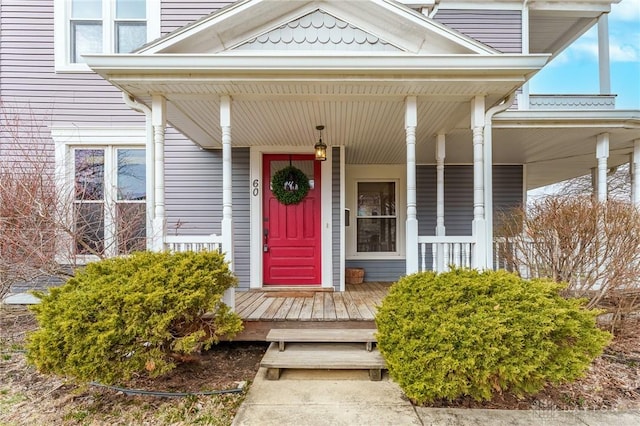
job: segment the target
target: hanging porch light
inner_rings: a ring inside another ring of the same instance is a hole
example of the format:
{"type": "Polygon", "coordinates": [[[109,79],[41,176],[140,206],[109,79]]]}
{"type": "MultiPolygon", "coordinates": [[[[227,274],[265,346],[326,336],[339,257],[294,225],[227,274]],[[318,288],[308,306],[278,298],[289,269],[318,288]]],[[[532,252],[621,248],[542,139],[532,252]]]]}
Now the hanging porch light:
{"type": "Polygon", "coordinates": [[[315,155],[315,160],[320,161],[325,161],[326,159],[326,154],[327,146],[322,140],[322,130],[324,129],[324,125],[317,125],[316,128],[319,132],[320,134],[319,141],[314,145],[315,155]]]}

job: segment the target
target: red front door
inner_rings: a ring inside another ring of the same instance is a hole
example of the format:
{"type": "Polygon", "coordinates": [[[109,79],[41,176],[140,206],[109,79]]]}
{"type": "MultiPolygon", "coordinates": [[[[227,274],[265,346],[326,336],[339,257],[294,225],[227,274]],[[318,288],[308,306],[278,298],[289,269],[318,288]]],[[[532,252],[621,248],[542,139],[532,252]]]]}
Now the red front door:
{"type": "Polygon", "coordinates": [[[276,154],[263,156],[263,283],[269,285],[306,285],[321,284],[321,214],[320,161],[315,161],[313,155],[302,155],[276,154]],[[297,204],[284,205],[276,198],[271,189],[271,182],[273,175],[290,164],[299,169],[308,177],[311,188],[305,198],[297,204]]]}

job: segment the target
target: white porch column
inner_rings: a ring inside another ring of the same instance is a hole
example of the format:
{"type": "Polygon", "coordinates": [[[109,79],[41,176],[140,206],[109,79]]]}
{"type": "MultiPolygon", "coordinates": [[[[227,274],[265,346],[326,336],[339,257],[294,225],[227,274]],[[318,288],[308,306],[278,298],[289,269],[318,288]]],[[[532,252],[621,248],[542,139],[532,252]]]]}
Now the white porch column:
{"type": "Polygon", "coordinates": [[[408,96],[405,102],[405,122],[407,163],[406,167],[407,171],[407,208],[406,231],[406,273],[411,274],[419,271],[418,240],[417,201],[416,200],[416,158],[415,153],[417,117],[417,96],[408,96]]]}
{"type": "Polygon", "coordinates": [[[605,202],[607,199],[607,161],[609,154],[609,133],[604,133],[597,136],[596,148],[597,164],[597,198],[599,202],[605,202]]]}
{"type": "Polygon", "coordinates": [[[599,73],[600,94],[611,94],[610,79],[610,64],[609,41],[608,14],[604,14],[599,17],[597,26],[598,28],[598,51],[599,73]]]}
{"type": "MultiPolygon", "coordinates": [[[[444,187],[444,164],[446,152],[445,151],[445,143],[446,139],[444,134],[438,134],[436,142],[436,175],[437,187],[436,220],[436,227],[435,232],[436,236],[445,236],[446,234],[445,224],[444,187]]],[[[437,272],[442,272],[445,270],[444,247],[442,244],[437,244],[437,251],[436,255],[437,265],[436,263],[437,272]]]]}
{"type": "Polygon", "coordinates": [[[475,241],[472,263],[472,267],[480,270],[486,269],[487,261],[487,252],[486,247],[487,243],[485,213],[484,186],[484,140],[485,108],[485,100],[484,96],[476,96],[471,103],[471,127],[473,135],[473,173],[474,179],[473,214],[472,231],[475,241]]]}
{"type": "Polygon", "coordinates": [[[161,252],[164,248],[163,244],[166,233],[165,194],[164,159],[165,134],[166,122],[166,101],[164,97],[160,95],[152,95],[152,120],[153,134],[154,156],[153,178],[154,184],[154,211],[152,237],[152,250],[161,252]]]}
{"type": "Polygon", "coordinates": [[[632,192],[632,202],[640,209],[640,146],[640,139],[634,140],[634,146],[632,156],[631,172],[632,192]]]}
{"type": "MultiPolygon", "coordinates": [[[[221,225],[222,237],[222,246],[227,260],[232,271],[234,270],[233,224],[232,211],[232,157],[231,134],[231,98],[227,95],[220,96],[220,123],[222,134],[222,196],[223,212],[221,225]]],[[[235,290],[232,288],[226,291],[224,295],[223,301],[234,310],[235,306],[235,290]]]]}

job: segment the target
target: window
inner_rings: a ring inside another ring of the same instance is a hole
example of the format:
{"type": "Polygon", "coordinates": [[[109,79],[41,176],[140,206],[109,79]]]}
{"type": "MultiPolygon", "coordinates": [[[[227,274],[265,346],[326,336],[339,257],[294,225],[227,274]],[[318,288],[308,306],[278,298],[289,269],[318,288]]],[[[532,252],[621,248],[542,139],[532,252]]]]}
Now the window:
{"type": "Polygon", "coordinates": [[[397,246],[396,183],[391,181],[383,182],[357,182],[356,247],[356,251],[360,253],[375,252],[396,253],[397,246]]]}
{"type": "Polygon", "coordinates": [[[88,70],[81,55],[100,53],[130,53],[150,40],[159,37],[160,2],[153,0],[56,0],[54,8],[55,14],[55,40],[56,70],[79,71],[88,70]]]}
{"type": "Polygon", "coordinates": [[[78,147],[73,149],[73,163],[74,195],[73,208],[74,250],[76,255],[104,255],[111,256],[129,253],[146,248],[146,184],[145,149],[106,146],[97,148],[78,147]]]}

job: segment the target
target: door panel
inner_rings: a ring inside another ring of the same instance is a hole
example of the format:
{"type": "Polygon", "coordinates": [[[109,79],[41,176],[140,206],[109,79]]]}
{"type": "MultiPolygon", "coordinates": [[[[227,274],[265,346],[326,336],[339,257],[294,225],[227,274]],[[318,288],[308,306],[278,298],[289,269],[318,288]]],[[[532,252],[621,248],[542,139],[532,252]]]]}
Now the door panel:
{"type": "Polygon", "coordinates": [[[321,284],[321,228],[320,223],[321,211],[320,162],[314,160],[314,155],[301,155],[276,154],[263,156],[263,283],[270,285],[306,285],[321,284]],[[276,172],[290,164],[302,170],[308,177],[311,187],[306,197],[298,204],[284,205],[276,199],[270,187],[271,178],[276,172]]]}

